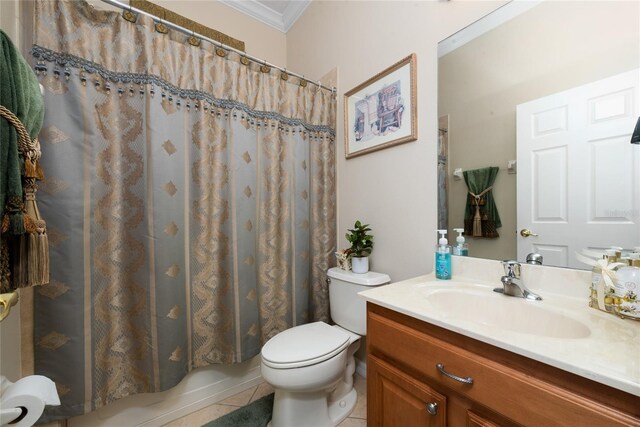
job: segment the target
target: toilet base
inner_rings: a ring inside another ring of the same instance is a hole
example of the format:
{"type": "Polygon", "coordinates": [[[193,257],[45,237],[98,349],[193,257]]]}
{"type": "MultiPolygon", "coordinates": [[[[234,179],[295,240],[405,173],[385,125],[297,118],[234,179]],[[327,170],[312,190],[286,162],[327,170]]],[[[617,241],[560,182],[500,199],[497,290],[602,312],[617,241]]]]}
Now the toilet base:
{"type": "Polygon", "coordinates": [[[333,426],[336,426],[350,415],[355,407],[357,400],[357,393],[354,387],[349,393],[340,400],[332,402],[329,406],[329,416],[333,423],[333,426]]]}
{"type": "Polygon", "coordinates": [[[347,418],[349,414],[353,411],[357,401],[357,393],[355,389],[351,389],[344,397],[327,405],[326,398],[326,392],[304,393],[291,393],[284,391],[276,390],[274,402],[279,402],[274,407],[273,419],[268,423],[268,427],[278,426],[279,427],[297,427],[301,426],[310,427],[334,427],[347,418]]]}

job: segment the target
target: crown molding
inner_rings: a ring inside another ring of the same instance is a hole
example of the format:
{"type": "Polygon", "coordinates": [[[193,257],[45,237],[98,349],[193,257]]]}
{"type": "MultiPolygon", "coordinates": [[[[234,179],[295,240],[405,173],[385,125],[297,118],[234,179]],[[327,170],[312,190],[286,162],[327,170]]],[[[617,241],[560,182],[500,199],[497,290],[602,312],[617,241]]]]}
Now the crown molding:
{"type": "Polygon", "coordinates": [[[295,22],[302,14],[311,2],[311,0],[295,0],[289,1],[286,9],[282,14],[255,0],[218,0],[222,3],[256,19],[284,33],[288,31],[295,22]]]}
{"type": "Polygon", "coordinates": [[[438,56],[439,58],[462,46],[485,33],[491,30],[540,4],[544,0],[513,0],[493,11],[462,29],[451,36],[441,41],[438,45],[438,56]]]}
{"type": "Polygon", "coordinates": [[[286,9],[283,14],[283,20],[286,33],[293,25],[302,15],[307,8],[311,3],[312,0],[294,0],[290,1],[286,9]]]}

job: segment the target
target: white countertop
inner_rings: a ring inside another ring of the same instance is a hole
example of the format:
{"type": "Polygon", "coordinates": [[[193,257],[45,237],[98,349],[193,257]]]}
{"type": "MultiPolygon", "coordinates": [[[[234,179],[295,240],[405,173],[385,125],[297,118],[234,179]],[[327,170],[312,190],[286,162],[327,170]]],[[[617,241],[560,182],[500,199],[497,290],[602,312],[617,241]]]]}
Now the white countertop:
{"type": "Polygon", "coordinates": [[[437,280],[431,275],[426,275],[361,292],[359,295],[368,301],[469,337],[521,355],[635,395],[640,397],[640,322],[617,317],[588,307],[586,297],[588,290],[584,289],[585,298],[568,297],[566,292],[552,293],[547,289],[545,293],[540,292],[544,301],[528,301],[495,293],[491,290],[500,284],[498,276],[493,286],[481,281],[472,281],[468,279],[448,281],[437,280]],[[433,306],[427,298],[436,292],[448,289],[468,290],[484,297],[483,291],[495,298],[505,298],[505,304],[532,304],[556,315],[567,317],[587,326],[590,331],[585,338],[564,338],[512,331],[508,327],[490,326],[483,323],[481,318],[472,320],[459,318],[433,306]]]}

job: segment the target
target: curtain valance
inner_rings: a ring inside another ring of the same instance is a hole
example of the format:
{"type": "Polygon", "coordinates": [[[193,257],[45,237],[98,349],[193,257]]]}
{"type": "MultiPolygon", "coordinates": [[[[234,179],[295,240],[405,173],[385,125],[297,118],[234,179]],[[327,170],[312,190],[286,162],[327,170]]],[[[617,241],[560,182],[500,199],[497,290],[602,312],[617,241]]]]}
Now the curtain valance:
{"type": "Polygon", "coordinates": [[[148,91],[155,96],[165,96],[179,108],[217,108],[242,110],[254,119],[272,119],[288,126],[302,126],[310,132],[326,132],[335,135],[335,98],[331,92],[300,84],[300,80],[251,61],[237,53],[222,49],[209,43],[202,43],[200,47],[189,45],[186,35],[173,31],[168,34],[156,32],[154,21],[148,16],[139,16],[135,24],[123,19],[119,13],[96,9],[84,1],[75,1],[74,7],[68,7],[64,1],[40,1],[36,10],[36,33],[33,52],[37,62],[36,71],[49,72],[55,77],[84,79],[87,84],[99,85],[102,89],[127,95],[137,95],[142,91],[148,91]],[[165,53],[171,49],[171,56],[165,53]]]}

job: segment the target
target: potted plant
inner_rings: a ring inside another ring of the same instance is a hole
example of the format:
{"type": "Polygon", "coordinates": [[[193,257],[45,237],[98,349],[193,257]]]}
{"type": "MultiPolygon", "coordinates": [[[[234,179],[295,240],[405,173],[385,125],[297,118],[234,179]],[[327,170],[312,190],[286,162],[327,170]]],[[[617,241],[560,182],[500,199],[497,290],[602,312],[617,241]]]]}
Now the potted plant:
{"type": "Polygon", "coordinates": [[[349,229],[345,236],[347,240],[351,245],[348,251],[352,261],[352,271],[355,273],[367,273],[369,270],[369,266],[368,257],[371,253],[373,248],[373,238],[375,237],[367,232],[371,231],[368,224],[363,224],[357,219],[353,229],[349,229]]]}

